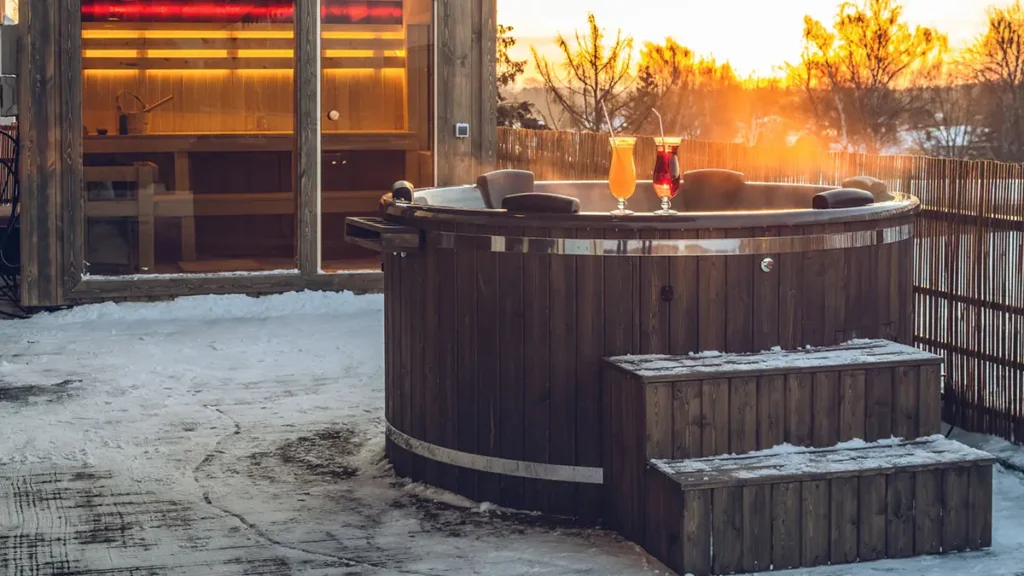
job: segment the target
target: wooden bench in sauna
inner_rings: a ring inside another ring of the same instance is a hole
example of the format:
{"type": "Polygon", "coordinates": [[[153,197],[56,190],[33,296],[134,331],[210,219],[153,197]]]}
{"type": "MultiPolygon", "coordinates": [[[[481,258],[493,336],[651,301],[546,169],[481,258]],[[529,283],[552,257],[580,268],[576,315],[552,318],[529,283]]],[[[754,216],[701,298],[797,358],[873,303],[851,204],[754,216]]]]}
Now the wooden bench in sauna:
{"type": "MultiPolygon", "coordinates": [[[[655,491],[665,492],[665,473],[651,462],[662,461],[661,467],[703,458],[724,457],[719,461],[703,461],[704,467],[727,466],[728,456],[772,449],[780,445],[824,449],[855,440],[869,441],[929,438],[941,432],[940,358],[908,346],[881,340],[863,340],[832,347],[747,354],[708,353],[685,356],[629,356],[605,359],[602,379],[605,421],[604,466],[608,523],[627,537],[640,543],[673,568],[679,568],[678,552],[667,543],[678,535],[679,522],[658,519],[665,505],[655,491]]],[[[772,510],[764,516],[770,519],[781,510],[772,510]]],[[[896,459],[888,473],[899,471],[896,459]]],[[[895,445],[885,448],[896,458],[895,445]]]]}

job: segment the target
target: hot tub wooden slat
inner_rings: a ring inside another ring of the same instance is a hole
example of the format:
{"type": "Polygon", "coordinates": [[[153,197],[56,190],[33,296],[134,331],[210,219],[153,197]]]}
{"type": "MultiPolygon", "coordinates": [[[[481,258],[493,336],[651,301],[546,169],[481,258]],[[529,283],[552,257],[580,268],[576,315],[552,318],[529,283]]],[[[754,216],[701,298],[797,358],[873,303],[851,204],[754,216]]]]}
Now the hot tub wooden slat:
{"type": "MultiPolygon", "coordinates": [[[[779,256],[777,270],[779,278],[779,337],[778,344],[784,349],[795,349],[803,344],[803,303],[800,296],[805,256],[801,253],[786,253],[779,256]]],[[[799,230],[795,228],[785,228],[779,235],[791,235],[799,230]]]]}
{"type": "MultiPolygon", "coordinates": [[[[822,339],[824,344],[838,344],[846,341],[844,330],[846,323],[846,293],[848,289],[849,279],[845,276],[846,264],[846,252],[842,250],[823,252],[824,262],[824,303],[822,339]]],[[[842,225],[830,224],[823,227],[825,233],[842,233],[846,228],[842,225]]]]}
{"type": "MultiPolygon", "coordinates": [[[[497,417],[499,442],[499,449],[496,455],[513,460],[524,460],[524,392],[525,388],[524,371],[524,283],[530,279],[523,277],[523,254],[498,254],[498,316],[497,331],[499,376],[498,381],[498,399],[499,413],[497,417]]],[[[524,482],[522,478],[503,476],[501,480],[501,501],[511,508],[524,508],[524,482]]],[[[501,228],[500,232],[510,236],[523,236],[523,229],[501,228]]]]}
{"type": "MultiPolygon", "coordinates": [[[[837,256],[823,251],[811,251],[803,253],[803,276],[799,283],[798,288],[802,294],[799,300],[802,310],[802,323],[801,334],[805,342],[832,342],[832,336],[826,337],[825,333],[826,295],[826,287],[828,260],[837,256]]],[[[815,235],[827,233],[827,229],[824,225],[803,227],[802,231],[804,235],[815,235]]],[[[842,293],[839,287],[833,283],[830,287],[835,298],[842,298],[842,293]]]]}
{"type": "MultiPolygon", "coordinates": [[[[426,253],[407,253],[406,259],[412,276],[404,284],[410,294],[410,333],[411,351],[408,377],[406,383],[408,394],[408,408],[412,414],[409,423],[409,434],[415,438],[427,438],[427,412],[432,409],[436,411],[433,398],[428,404],[427,397],[429,376],[425,369],[425,349],[428,344],[420,335],[425,334],[426,324],[426,253]]],[[[414,454],[411,459],[413,473],[418,477],[425,477],[428,459],[414,454]]]]}
{"type": "MultiPolygon", "coordinates": [[[[440,342],[432,346],[423,341],[422,352],[422,385],[418,387],[424,407],[423,428],[423,436],[417,436],[432,444],[445,447],[443,435],[443,409],[439,375],[439,356],[442,346],[440,342]]],[[[422,308],[422,325],[423,334],[431,334],[438,338],[439,322],[437,306],[440,299],[439,288],[437,284],[438,272],[438,251],[427,251],[425,255],[423,284],[419,287],[424,303],[429,305],[432,309],[427,311],[427,305],[422,308]]],[[[441,464],[427,459],[424,463],[424,471],[427,484],[439,485],[439,469],[441,464]]]]}
{"type": "MultiPolygon", "coordinates": [[[[552,405],[549,365],[552,352],[550,347],[551,311],[549,289],[551,282],[549,276],[551,269],[549,256],[537,255],[523,260],[524,352],[523,358],[524,422],[524,454],[539,462],[550,463],[550,416],[552,405]]],[[[525,481],[524,506],[529,509],[547,509],[549,494],[553,483],[529,479],[525,481]]],[[[527,235],[548,236],[549,230],[528,230],[527,235]]],[[[566,405],[558,403],[557,410],[562,411],[566,405]]]]}
{"type": "MultiPolygon", "coordinates": [[[[753,325],[752,348],[756,350],[766,350],[778,344],[780,325],[779,319],[780,301],[780,275],[776,269],[779,263],[779,254],[765,254],[753,262],[753,295],[752,299],[755,306],[752,316],[753,325]],[[765,258],[771,258],[776,268],[767,274],[761,270],[761,262],[765,258]]],[[[778,236],[777,230],[772,229],[757,229],[755,235],[765,237],[778,236]]]]}
{"type": "MultiPolygon", "coordinates": [[[[500,359],[499,352],[500,342],[498,334],[500,286],[498,260],[493,254],[477,253],[477,306],[476,310],[478,343],[476,363],[477,373],[477,422],[478,454],[489,456],[500,456],[501,446],[500,395],[500,359]]],[[[478,496],[481,501],[496,503],[501,501],[501,476],[492,473],[480,472],[478,480],[478,496]]],[[[483,232],[480,227],[475,227],[474,234],[483,232]]]]}
{"type": "MultiPolygon", "coordinates": [[[[477,398],[478,388],[477,357],[479,320],[477,316],[477,253],[469,251],[457,251],[455,255],[457,273],[450,281],[449,288],[454,287],[457,297],[456,305],[457,313],[457,419],[457,450],[471,454],[478,453],[478,421],[477,398]]],[[[460,467],[457,471],[458,492],[474,500],[478,500],[478,471],[460,467]]],[[[465,227],[460,225],[456,228],[460,230],[465,227]]]]}
{"type": "MultiPolygon", "coordinates": [[[[726,334],[725,351],[730,352],[744,351],[753,349],[753,323],[754,305],[753,299],[754,267],[754,256],[731,256],[726,258],[726,334]]],[[[728,233],[728,238],[752,238],[752,230],[733,230],[728,233]]]]}
{"type": "MultiPolygon", "coordinates": [[[[726,320],[727,316],[726,283],[727,279],[726,256],[710,256],[698,258],[699,302],[698,349],[708,351],[724,351],[726,347],[726,320]]],[[[717,230],[701,230],[698,238],[725,238],[725,232],[717,230]]]]}
{"type": "MultiPolygon", "coordinates": [[[[639,326],[640,348],[655,353],[668,353],[670,348],[670,302],[662,299],[662,287],[671,285],[669,275],[669,262],[663,258],[648,258],[639,262],[639,326]]],[[[668,239],[670,234],[666,231],[641,231],[641,239],[668,239]]]]}
{"type": "MultiPolygon", "coordinates": [[[[442,410],[439,425],[442,430],[442,446],[453,449],[458,449],[458,427],[459,423],[458,406],[459,393],[458,386],[458,310],[457,305],[458,293],[450,281],[457,273],[457,255],[452,251],[437,253],[437,276],[431,279],[439,301],[437,312],[439,323],[437,338],[439,347],[438,368],[439,389],[442,397],[439,404],[442,410]]],[[[443,466],[440,470],[440,486],[455,493],[457,489],[457,471],[452,466],[443,466]]],[[[447,229],[454,230],[454,225],[445,225],[447,229]]]]}
{"type": "MultiPolygon", "coordinates": [[[[577,264],[580,259],[568,256],[555,255],[549,258],[550,338],[549,372],[550,376],[550,443],[549,462],[557,464],[574,464],[576,459],[577,385],[577,347],[580,343],[577,321],[577,306],[579,299],[577,291],[577,264]]],[[[552,482],[549,498],[550,509],[553,513],[568,516],[574,515],[576,507],[576,486],[570,483],[552,482]]],[[[560,229],[552,231],[552,237],[567,237],[575,233],[560,229]]]]}
{"type": "MultiPolygon", "coordinates": [[[[670,276],[670,284],[673,288],[674,296],[670,306],[670,338],[669,354],[685,354],[699,350],[699,322],[700,318],[698,260],[694,258],[673,258],[669,259],[670,276]]],[[[671,232],[670,237],[674,239],[697,239],[697,232],[693,230],[676,230],[671,232]]]]}

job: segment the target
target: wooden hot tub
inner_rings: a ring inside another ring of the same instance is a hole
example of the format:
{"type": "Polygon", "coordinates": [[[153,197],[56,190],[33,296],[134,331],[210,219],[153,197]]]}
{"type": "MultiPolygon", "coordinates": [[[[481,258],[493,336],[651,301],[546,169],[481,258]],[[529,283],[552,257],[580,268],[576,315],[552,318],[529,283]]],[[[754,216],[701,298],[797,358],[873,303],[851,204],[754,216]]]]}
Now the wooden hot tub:
{"type": "Polygon", "coordinates": [[[857,338],[883,338],[910,344],[913,324],[912,286],[914,217],[920,206],[915,198],[876,192],[876,203],[855,208],[811,210],[811,197],[829,187],[747,183],[738,197],[679,197],[675,205],[716,205],[723,210],[664,216],[639,213],[656,209],[657,201],[649,183],[641,183],[629,206],[639,214],[620,219],[608,214],[615,203],[601,182],[538,182],[534,190],[578,197],[584,211],[574,214],[516,214],[486,207],[489,201],[477,186],[419,191],[413,204],[382,198],[380,219],[351,219],[346,227],[349,240],[384,251],[385,301],[387,452],[397,473],[484,502],[592,519],[602,516],[602,423],[600,358],[630,354],[682,354],[699,351],[747,352],[835,344],[857,338]]]}

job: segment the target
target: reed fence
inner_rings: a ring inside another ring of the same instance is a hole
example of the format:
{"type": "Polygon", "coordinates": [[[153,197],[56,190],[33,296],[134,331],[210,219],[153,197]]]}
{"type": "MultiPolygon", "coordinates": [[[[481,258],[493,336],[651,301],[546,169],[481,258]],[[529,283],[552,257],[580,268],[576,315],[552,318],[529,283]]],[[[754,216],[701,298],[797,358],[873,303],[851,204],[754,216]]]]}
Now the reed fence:
{"type": "MultiPolygon", "coordinates": [[[[853,175],[870,175],[885,181],[891,190],[910,193],[921,199],[923,210],[919,220],[915,267],[916,344],[945,358],[944,418],[949,423],[968,430],[996,435],[1024,444],[1024,282],[1024,165],[903,155],[887,156],[793,148],[773,149],[704,141],[684,141],[679,151],[682,169],[723,168],[745,173],[747,180],[834,185],[853,175]]],[[[540,180],[594,180],[607,178],[610,150],[607,134],[530,131],[499,128],[496,160],[499,167],[532,170],[540,180]]],[[[653,171],[655,143],[653,138],[640,138],[637,143],[637,170],[642,175],[653,171]]]]}

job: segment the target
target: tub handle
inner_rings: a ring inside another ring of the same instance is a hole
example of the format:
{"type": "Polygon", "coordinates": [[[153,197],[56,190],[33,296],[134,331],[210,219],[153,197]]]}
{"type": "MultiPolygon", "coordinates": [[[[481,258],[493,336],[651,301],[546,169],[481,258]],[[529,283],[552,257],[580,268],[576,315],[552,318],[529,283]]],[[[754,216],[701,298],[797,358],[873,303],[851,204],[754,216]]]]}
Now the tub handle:
{"type": "Polygon", "coordinates": [[[345,241],[379,252],[408,252],[419,251],[421,246],[421,234],[418,229],[395,224],[378,217],[353,217],[345,219],[345,241]]]}

